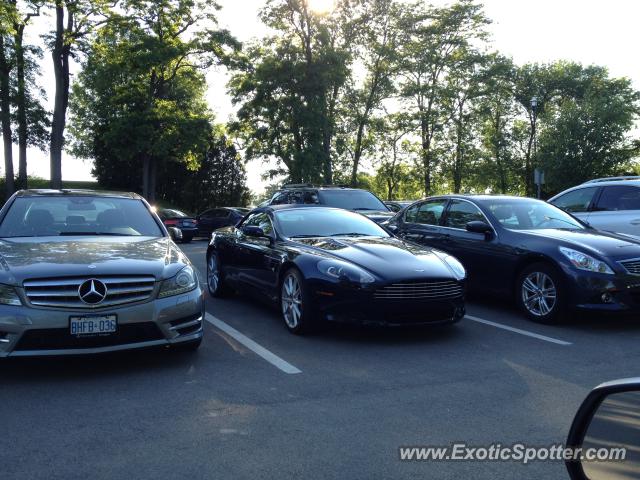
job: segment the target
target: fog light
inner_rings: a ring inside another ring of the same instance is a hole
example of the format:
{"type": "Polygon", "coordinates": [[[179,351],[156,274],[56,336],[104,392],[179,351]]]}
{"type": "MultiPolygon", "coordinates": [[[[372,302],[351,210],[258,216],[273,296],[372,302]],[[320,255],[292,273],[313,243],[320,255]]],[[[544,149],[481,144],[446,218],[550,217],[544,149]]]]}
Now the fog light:
{"type": "Polygon", "coordinates": [[[607,292],[606,292],[602,294],[601,298],[602,302],[608,304],[613,303],[613,298],[611,294],[607,292]]]}

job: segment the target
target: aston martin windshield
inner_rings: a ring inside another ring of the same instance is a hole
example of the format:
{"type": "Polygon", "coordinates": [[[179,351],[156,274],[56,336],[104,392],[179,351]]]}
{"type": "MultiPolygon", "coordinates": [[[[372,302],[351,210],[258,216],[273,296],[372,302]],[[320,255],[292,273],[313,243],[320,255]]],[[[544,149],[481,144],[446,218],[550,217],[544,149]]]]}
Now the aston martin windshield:
{"type": "Polygon", "coordinates": [[[158,237],[163,236],[162,231],[142,201],[135,199],[109,197],[71,196],[66,197],[54,196],[29,196],[15,199],[0,226],[0,238],[27,237],[89,235],[102,235],[145,236],[158,237]]]}
{"type": "Polygon", "coordinates": [[[283,236],[291,238],[345,236],[366,236],[389,237],[386,232],[374,222],[357,213],[350,212],[345,210],[317,208],[297,208],[289,210],[279,211],[275,213],[280,232],[283,236]]]}
{"type": "Polygon", "coordinates": [[[545,202],[535,200],[505,199],[483,200],[482,202],[489,209],[503,227],[512,230],[520,230],[561,229],[581,230],[586,228],[580,222],[560,209],[545,202]]]}
{"type": "Polygon", "coordinates": [[[322,204],[333,207],[361,211],[387,211],[388,209],[376,196],[369,192],[364,190],[320,190],[318,193],[322,204]]]}

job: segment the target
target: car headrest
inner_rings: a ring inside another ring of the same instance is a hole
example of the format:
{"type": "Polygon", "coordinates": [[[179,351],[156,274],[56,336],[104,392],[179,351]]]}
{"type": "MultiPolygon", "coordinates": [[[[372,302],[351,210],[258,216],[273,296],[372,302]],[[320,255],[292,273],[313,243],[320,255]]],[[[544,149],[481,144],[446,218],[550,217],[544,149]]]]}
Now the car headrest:
{"type": "Polygon", "coordinates": [[[504,206],[499,206],[494,210],[493,211],[494,216],[500,221],[508,219],[512,217],[513,215],[513,210],[511,206],[510,206],[502,205],[504,206]]]}
{"type": "Polygon", "coordinates": [[[53,226],[54,222],[54,218],[52,214],[48,210],[38,209],[34,209],[29,211],[25,219],[25,224],[27,227],[36,229],[45,227],[44,228],[53,226]]]}
{"type": "Polygon", "coordinates": [[[98,214],[97,219],[97,223],[103,226],[110,228],[114,228],[126,226],[126,221],[124,215],[122,211],[118,209],[110,209],[102,212],[98,214]]]}
{"type": "Polygon", "coordinates": [[[66,224],[69,225],[81,225],[86,223],[84,216],[76,215],[71,215],[66,217],[66,224]]]}

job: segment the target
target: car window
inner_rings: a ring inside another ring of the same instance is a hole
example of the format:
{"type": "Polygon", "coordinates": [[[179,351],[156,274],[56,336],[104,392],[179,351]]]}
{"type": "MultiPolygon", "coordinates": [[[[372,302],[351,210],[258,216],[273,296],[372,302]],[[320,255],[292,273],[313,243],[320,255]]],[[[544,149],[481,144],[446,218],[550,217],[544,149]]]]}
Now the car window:
{"type": "Polygon", "coordinates": [[[461,229],[465,229],[467,223],[474,221],[483,221],[488,223],[481,211],[476,206],[469,202],[458,200],[453,200],[447,212],[444,225],[447,227],[461,229]]]}
{"type": "Polygon", "coordinates": [[[281,192],[275,195],[270,203],[273,205],[288,204],[289,202],[289,193],[288,191],[286,192],[281,192]]]}
{"type": "Polygon", "coordinates": [[[590,205],[594,196],[598,189],[598,187],[587,187],[571,191],[557,198],[550,203],[569,212],[575,213],[586,212],[590,205]]]}
{"type": "Polygon", "coordinates": [[[6,238],[15,237],[33,237],[57,235],[108,235],[163,236],[162,231],[152,215],[141,200],[121,198],[77,196],[59,197],[38,196],[17,198],[11,205],[0,227],[0,237],[6,238]]]}
{"type": "Polygon", "coordinates": [[[631,186],[606,186],[604,189],[597,203],[595,210],[598,211],[615,211],[636,210],[640,210],[640,188],[631,186]]]}
{"type": "Polygon", "coordinates": [[[163,209],[159,212],[161,213],[161,218],[185,218],[190,216],[181,211],[173,209],[163,209]]]}
{"type": "Polygon", "coordinates": [[[304,193],[301,191],[291,191],[290,193],[289,191],[288,203],[291,204],[303,204],[304,202],[304,193]]]}
{"type": "Polygon", "coordinates": [[[438,225],[442,216],[447,199],[441,199],[439,200],[434,200],[425,202],[415,205],[408,209],[405,215],[405,221],[411,223],[415,223],[429,225],[438,225]]]}
{"type": "Polygon", "coordinates": [[[261,228],[266,235],[273,235],[273,227],[268,215],[263,212],[250,215],[241,226],[253,226],[261,228]]]}
{"type": "Polygon", "coordinates": [[[555,228],[560,229],[585,229],[582,225],[567,213],[560,209],[548,203],[542,201],[531,199],[500,199],[483,200],[484,206],[490,211],[496,221],[505,228],[512,230],[524,230],[547,229],[555,228]]]}

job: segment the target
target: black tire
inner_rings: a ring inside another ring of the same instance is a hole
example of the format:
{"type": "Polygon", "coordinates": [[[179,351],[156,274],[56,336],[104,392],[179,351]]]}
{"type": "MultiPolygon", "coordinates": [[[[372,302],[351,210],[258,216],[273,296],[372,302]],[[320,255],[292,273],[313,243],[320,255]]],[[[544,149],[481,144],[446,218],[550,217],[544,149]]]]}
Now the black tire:
{"type": "Polygon", "coordinates": [[[285,272],[280,283],[279,308],[286,328],[293,334],[301,335],[309,333],[316,329],[316,320],[304,280],[302,275],[296,268],[291,268],[285,272]]]}
{"type": "Polygon", "coordinates": [[[174,345],[173,348],[175,351],[182,352],[195,353],[199,348],[202,342],[202,338],[199,339],[179,344],[174,345]]]}
{"type": "Polygon", "coordinates": [[[520,272],[516,285],[516,302],[528,318],[534,322],[546,324],[553,324],[561,322],[566,312],[566,291],[562,274],[551,264],[540,262],[529,265],[520,272]]]}
{"type": "Polygon", "coordinates": [[[206,272],[207,288],[211,296],[217,298],[222,298],[227,296],[231,293],[229,287],[225,285],[224,276],[223,276],[219,258],[216,252],[211,252],[207,258],[207,268],[206,272]],[[214,265],[217,272],[217,277],[214,281],[213,272],[214,265]]]}
{"type": "Polygon", "coordinates": [[[183,234],[182,243],[190,243],[193,239],[193,234],[183,234]]]}

